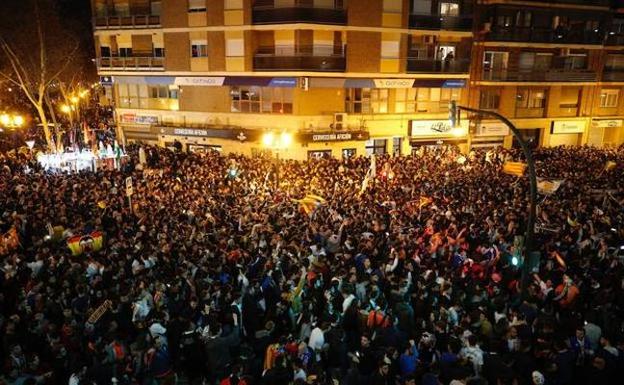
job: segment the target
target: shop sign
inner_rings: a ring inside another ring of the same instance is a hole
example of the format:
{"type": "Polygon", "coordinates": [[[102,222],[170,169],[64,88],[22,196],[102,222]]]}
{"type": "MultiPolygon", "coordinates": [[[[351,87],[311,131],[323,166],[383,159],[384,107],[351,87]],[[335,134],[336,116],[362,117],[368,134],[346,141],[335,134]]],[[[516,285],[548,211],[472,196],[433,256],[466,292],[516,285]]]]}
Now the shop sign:
{"type": "Polygon", "coordinates": [[[177,128],[173,129],[173,135],[184,136],[208,136],[208,130],[202,129],[177,128]]]}
{"type": "Polygon", "coordinates": [[[555,121],[552,125],[551,134],[566,134],[583,133],[585,129],[585,122],[581,121],[555,121]]]}
{"type": "Polygon", "coordinates": [[[606,128],[619,127],[623,125],[624,121],[624,120],[618,119],[614,119],[616,120],[594,120],[592,123],[593,127],[600,128],[606,128]]]}
{"type": "Polygon", "coordinates": [[[369,133],[365,131],[354,131],[352,132],[337,132],[315,133],[303,133],[299,134],[299,140],[302,142],[337,142],[341,141],[364,140],[369,140],[369,133]]]}
{"type": "MultiPolygon", "coordinates": [[[[409,131],[409,136],[415,137],[424,136],[422,137],[441,136],[451,136],[453,128],[448,120],[410,120],[409,131]]],[[[468,121],[461,121],[461,127],[466,133],[467,131],[468,121]]]]}
{"type": "Polygon", "coordinates": [[[225,77],[176,77],[174,83],[175,85],[180,86],[222,86],[225,80],[225,77]]]}
{"type": "Polygon", "coordinates": [[[414,83],[414,79],[374,79],[375,87],[378,88],[412,88],[414,83]]]}
{"type": "Polygon", "coordinates": [[[505,136],[509,135],[509,128],[503,123],[495,122],[490,123],[478,123],[476,129],[475,136],[505,136]]]}
{"type": "Polygon", "coordinates": [[[158,116],[137,115],[135,114],[122,114],[121,117],[121,122],[124,123],[147,124],[145,125],[157,124],[158,122],[158,116]]]}
{"type": "Polygon", "coordinates": [[[272,78],[269,84],[269,87],[293,88],[297,86],[297,78],[272,78]]]}

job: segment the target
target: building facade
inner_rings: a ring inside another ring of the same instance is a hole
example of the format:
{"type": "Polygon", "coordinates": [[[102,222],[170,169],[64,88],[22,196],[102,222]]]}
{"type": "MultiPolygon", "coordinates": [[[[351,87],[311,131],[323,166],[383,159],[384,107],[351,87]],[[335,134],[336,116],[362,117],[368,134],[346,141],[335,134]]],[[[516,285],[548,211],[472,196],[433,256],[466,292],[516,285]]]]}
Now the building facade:
{"type": "Polygon", "coordinates": [[[254,154],[265,150],[261,138],[265,132],[292,132],[295,141],[280,156],[298,159],[327,155],[342,157],[375,153],[408,154],[419,146],[453,142],[464,149],[502,145],[508,147],[516,145],[509,131],[498,122],[464,117],[458,129],[448,126],[448,103],[455,99],[460,105],[495,110],[509,117],[535,146],[578,145],[616,146],[624,142],[624,16],[608,0],[521,0],[92,0],[97,63],[101,81],[115,107],[117,121],[127,140],[169,145],[177,138],[191,151],[216,150],[254,154]]]}

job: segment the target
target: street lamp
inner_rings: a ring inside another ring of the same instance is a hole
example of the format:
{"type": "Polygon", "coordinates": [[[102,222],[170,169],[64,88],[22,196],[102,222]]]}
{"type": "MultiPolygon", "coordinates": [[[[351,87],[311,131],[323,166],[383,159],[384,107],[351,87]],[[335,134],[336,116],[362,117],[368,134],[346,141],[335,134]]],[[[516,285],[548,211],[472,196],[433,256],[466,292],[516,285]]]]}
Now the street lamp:
{"type": "MultiPolygon", "coordinates": [[[[20,127],[24,124],[24,118],[20,115],[16,115],[4,113],[0,115],[0,125],[5,128],[13,129],[14,130],[20,127]]],[[[14,133],[15,148],[16,156],[17,156],[18,139],[17,138],[17,130],[14,133]]]]}
{"type": "Polygon", "coordinates": [[[275,152],[275,158],[274,166],[276,178],[275,177],[276,184],[275,189],[279,188],[279,176],[280,172],[279,167],[279,151],[288,148],[292,143],[292,134],[286,132],[282,132],[278,137],[272,132],[268,132],[263,135],[262,140],[263,145],[267,148],[275,152]]]}
{"type": "Polygon", "coordinates": [[[522,267],[521,286],[521,295],[524,300],[527,295],[527,291],[529,283],[530,264],[528,263],[533,249],[533,243],[535,224],[537,197],[537,184],[534,159],[530,148],[518,129],[507,118],[500,114],[492,111],[476,109],[457,105],[455,101],[451,101],[449,105],[449,121],[453,128],[459,126],[460,120],[460,112],[462,110],[476,114],[480,116],[488,116],[493,117],[503,122],[510,130],[520,145],[526,159],[528,172],[529,184],[529,204],[528,215],[524,248],[525,253],[524,262],[522,267]]]}

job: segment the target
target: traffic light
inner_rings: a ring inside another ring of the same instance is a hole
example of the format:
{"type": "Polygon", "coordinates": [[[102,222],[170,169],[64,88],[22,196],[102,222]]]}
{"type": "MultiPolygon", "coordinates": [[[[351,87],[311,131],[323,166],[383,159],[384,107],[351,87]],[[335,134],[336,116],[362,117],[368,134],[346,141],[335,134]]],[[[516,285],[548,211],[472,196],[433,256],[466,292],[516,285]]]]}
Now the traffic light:
{"type": "Polygon", "coordinates": [[[458,127],[460,124],[460,115],[459,110],[457,106],[457,102],[453,100],[449,102],[449,123],[451,126],[451,128],[458,127]]]}

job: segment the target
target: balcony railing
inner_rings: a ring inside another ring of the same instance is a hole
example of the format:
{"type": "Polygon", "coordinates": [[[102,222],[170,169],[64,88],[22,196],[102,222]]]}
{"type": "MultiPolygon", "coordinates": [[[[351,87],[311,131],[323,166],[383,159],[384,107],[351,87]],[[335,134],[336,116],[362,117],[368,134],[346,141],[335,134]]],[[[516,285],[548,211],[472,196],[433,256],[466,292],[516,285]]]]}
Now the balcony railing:
{"type": "Polygon", "coordinates": [[[409,14],[409,28],[413,29],[436,30],[472,31],[473,19],[472,15],[452,16],[435,15],[425,14],[409,14]]]}
{"type": "Polygon", "coordinates": [[[602,80],[605,81],[615,81],[617,82],[624,81],[624,71],[617,71],[615,70],[613,71],[605,69],[602,76],[602,80]]]}
{"type": "Polygon", "coordinates": [[[96,29],[133,29],[144,28],[159,27],[161,23],[159,15],[134,15],[130,16],[114,16],[94,17],[94,25],[96,29]]]}
{"type": "Polygon", "coordinates": [[[515,117],[518,118],[539,118],[544,117],[545,108],[529,108],[517,107],[515,117]]]}
{"type": "Polygon", "coordinates": [[[487,81],[516,82],[593,82],[597,81],[597,72],[588,70],[545,69],[535,69],[531,71],[483,71],[482,80],[487,81]]]}
{"type": "Polygon", "coordinates": [[[408,57],[407,62],[407,72],[414,73],[468,73],[469,69],[470,61],[469,59],[459,59],[445,60],[416,58],[408,57]]]}
{"type": "Polygon", "coordinates": [[[605,44],[608,45],[624,45],[624,34],[616,33],[615,32],[607,34],[607,36],[605,44]]]}
{"type": "Polygon", "coordinates": [[[338,46],[297,46],[296,49],[292,46],[277,46],[273,47],[259,47],[254,56],[254,70],[272,70],[276,71],[299,70],[329,72],[343,72],[346,68],[346,59],[342,47],[338,46]]]}
{"type": "Polygon", "coordinates": [[[301,23],[329,24],[336,25],[345,25],[347,22],[347,14],[345,9],[338,7],[326,8],[307,6],[302,4],[300,5],[280,7],[281,6],[268,5],[264,6],[260,5],[254,7],[252,15],[253,24],[301,23]]]}
{"type": "Polygon", "coordinates": [[[516,27],[497,27],[486,35],[486,40],[495,41],[527,42],[538,43],[573,44],[582,44],[601,45],[604,41],[604,36],[601,31],[591,30],[580,30],[576,29],[566,30],[555,30],[548,28],[516,27]]]}
{"type": "Polygon", "coordinates": [[[526,0],[532,2],[545,3],[568,4],[573,4],[593,6],[610,6],[610,0],[526,0]]]}
{"type": "Polygon", "coordinates": [[[135,70],[148,70],[159,71],[164,69],[164,57],[102,57],[97,59],[97,67],[100,69],[114,69],[130,71],[135,70]]]}

